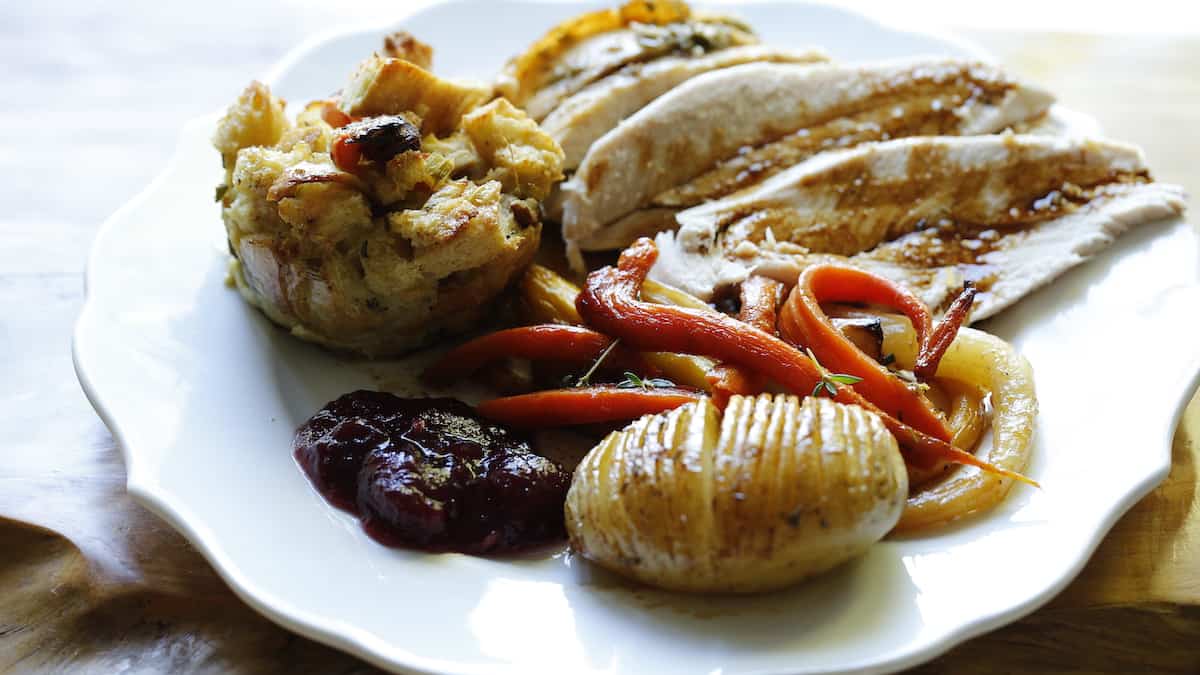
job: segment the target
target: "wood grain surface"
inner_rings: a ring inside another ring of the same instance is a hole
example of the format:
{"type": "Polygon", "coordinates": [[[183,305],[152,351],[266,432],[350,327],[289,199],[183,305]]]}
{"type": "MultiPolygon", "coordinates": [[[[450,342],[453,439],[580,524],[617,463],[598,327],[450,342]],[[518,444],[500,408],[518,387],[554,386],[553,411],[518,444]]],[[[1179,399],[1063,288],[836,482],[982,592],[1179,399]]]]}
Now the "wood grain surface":
{"type": "MultiPolygon", "coordinates": [[[[216,1],[182,15],[170,3],[144,2],[91,8],[32,3],[0,4],[0,54],[8,96],[0,114],[0,324],[0,650],[0,672],[116,672],[344,673],[373,671],[356,659],[284,632],[243,605],[185,540],[126,496],[121,454],[77,386],[69,355],[70,331],[83,299],[81,272],[91,239],[100,221],[144,186],[165,165],[181,122],[224,104],[303,36],[337,21],[383,18],[394,12],[384,3],[362,3],[351,18],[338,3],[239,4],[216,1]]],[[[1200,673],[1200,509],[1196,497],[1200,402],[1193,401],[1175,437],[1173,470],[1165,483],[1122,518],[1078,579],[1048,606],[1015,624],[974,640],[917,670],[924,673],[1200,673]]],[[[1200,194],[1200,138],[1194,124],[1200,117],[1200,39],[1003,33],[971,33],[1016,72],[1049,86],[1065,103],[1097,115],[1112,136],[1144,145],[1156,175],[1200,194]]]]}

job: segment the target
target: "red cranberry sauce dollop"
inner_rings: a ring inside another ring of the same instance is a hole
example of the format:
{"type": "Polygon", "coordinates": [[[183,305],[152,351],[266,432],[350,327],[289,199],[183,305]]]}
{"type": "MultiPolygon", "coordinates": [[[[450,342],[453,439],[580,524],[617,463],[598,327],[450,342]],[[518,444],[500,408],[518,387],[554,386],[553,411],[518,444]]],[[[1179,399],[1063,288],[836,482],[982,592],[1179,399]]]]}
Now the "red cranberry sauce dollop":
{"type": "Polygon", "coordinates": [[[571,475],[552,461],[534,452],[526,440],[506,429],[478,418],[470,407],[455,399],[437,398],[404,399],[388,393],[360,390],[342,396],[320,410],[298,430],[294,442],[295,457],[316,487],[332,504],[358,514],[368,534],[385,544],[474,553],[505,552],[565,537],[563,506],[571,475]]]}

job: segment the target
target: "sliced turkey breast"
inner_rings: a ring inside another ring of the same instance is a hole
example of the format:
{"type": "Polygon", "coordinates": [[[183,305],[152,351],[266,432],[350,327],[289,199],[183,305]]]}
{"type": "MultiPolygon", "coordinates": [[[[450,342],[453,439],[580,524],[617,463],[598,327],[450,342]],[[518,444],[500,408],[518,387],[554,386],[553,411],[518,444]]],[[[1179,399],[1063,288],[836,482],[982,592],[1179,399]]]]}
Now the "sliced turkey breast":
{"type": "Polygon", "coordinates": [[[920,135],[968,135],[992,133],[1043,114],[1052,102],[1050,94],[1015,80],[992,65],[942,58],[855,65],[810,65],[754,63],[726,68],[692,78],[649,104],[592,144],[572,179],[563,185],[562,218],[565,239],[586,251],[630,242],[606,229],[634,232],[656,223],[659,228],[672,226],[669,216],[680,209],[745,189],[817,153],[865,142],[920,135]],[[657,217],[637,212],[645,208],[655,212],[657,217]]]}
{"type": "Polygon", "coordinates": [[[509,62],[497,81],[497,90],[540,122],[565,100],[590,84],[629,65],[672,55],[699,55],[731,47],[757,43],[757,39],[746,25],[730,17],[693,12],[684,2],[656,0],[633,0],[620,8],[593,12],[575,17],[555,27],[523,53],[509,62]]]}
{"type": "Polygon", "coordinates": [[[751,191],[679,213],[680,231],[658,235],[661,257],[650,276],[704,298],[711,298],[721,287],[736,283],[752,272],[791,282],[807,264],[833,261],[865,268],[906,285],[933,307],[941,307],[967,279],[980,288],[972,320],[989,317],[1110,244],[1115,238],[1136,225],[1182,213],[1184,192],[1177,186],[1151,182],[1140,150],[1124,144],[1086,139],[1006,134],[971,138],[925,137],[871,144],[820,155],[774,177],[751,191]]]}
{"type": "Polygon", "coordinates": [[[566,170],[577,168],[591,144],[625,119],[655,99],[688,79],[707,72],[751,62],[814,63],[827,61],[825,54],[817,49],[795,50],[780,49],[759,45],[748,45],[729,48],[696,56],[689,55],[667,56],[648,62],[631,64],[589,85],[565,100],[541,122],[543,129],[558,141],[566,154],[566,170]]]}

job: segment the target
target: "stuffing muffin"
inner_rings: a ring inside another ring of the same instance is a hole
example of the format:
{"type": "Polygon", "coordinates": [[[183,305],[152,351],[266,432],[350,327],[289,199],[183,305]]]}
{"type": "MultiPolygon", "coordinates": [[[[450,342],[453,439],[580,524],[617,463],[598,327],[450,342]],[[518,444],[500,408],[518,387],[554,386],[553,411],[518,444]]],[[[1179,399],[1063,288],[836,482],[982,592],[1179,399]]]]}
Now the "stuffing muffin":
{"type": "Polygon", "coordinates": [[[444,80],[427,71],[429,49],[411,38],[390,36],[385,52],[406,58],[374,55],[361,64],[339,98],[309,103],[293,122],[284,113],[285,104],[262,84],[252,82],[220,122],[213,143],[222,156],[226,177],[217,191],[233,257],[231,277],[244,298],[299,338],[372,357],[398,355],[470,327],[533,257],[541,237],[540,202],[562,176],[563,150],[524,113],[483,86],[444,80]]]}

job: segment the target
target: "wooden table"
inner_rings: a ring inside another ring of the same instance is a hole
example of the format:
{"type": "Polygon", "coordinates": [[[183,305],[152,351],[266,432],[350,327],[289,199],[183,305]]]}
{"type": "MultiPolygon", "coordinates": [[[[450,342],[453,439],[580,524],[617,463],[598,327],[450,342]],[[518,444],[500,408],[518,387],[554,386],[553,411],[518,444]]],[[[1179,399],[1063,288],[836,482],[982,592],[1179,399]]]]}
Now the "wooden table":
{"type": "MultiPolygon", "coordinates": [[[[216,1],[182,19],[169,4],[143,0],[114,11],[107,5],[65,12],[33,3],[6,3],[0,10],[0,62],[5,63],[7,98],[0,112],[0,204],[0,412],[0,670],[19,672],[156,672],[182,670],[247,673],[368,672],[371,668],[352,658],[283,631],[242,605],[187,542],[127,497],[120,451],[77,387],[69,356],[70,329],[83,301],[81,267],[99,222],[149,181],[164,166],[181,122],[231,101],[243,83],[264,69],[303,36],[336,21],[388,16],[387,3],[355,4],[361,14],[347,18],[340,3],[297,2],[285,8],[216,1]]],[[[1120,521],[1078,580],[1048,606],[1019,622],[961,646],[918,671],[927,673],[1200,672],[1200,503],[1195,499],[1200,403],[1194,401],[1175,437],[1173,470],[1168,480],[1120,521]]],[[[1111,135],[1143,145],[1158,176],[1200,193],[1200,138],[1195,125],[1200,119],[1200,39],[982,33],[973,35],[1019,73],[1051,87],[1067,104],[1097,114],[1111,135]]]]}

